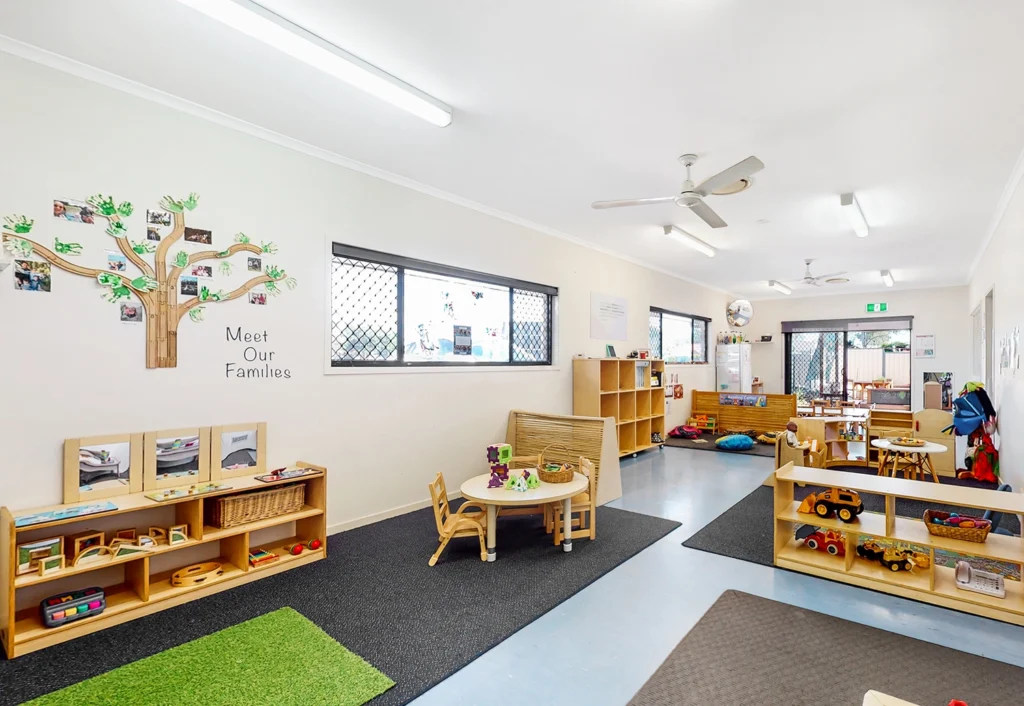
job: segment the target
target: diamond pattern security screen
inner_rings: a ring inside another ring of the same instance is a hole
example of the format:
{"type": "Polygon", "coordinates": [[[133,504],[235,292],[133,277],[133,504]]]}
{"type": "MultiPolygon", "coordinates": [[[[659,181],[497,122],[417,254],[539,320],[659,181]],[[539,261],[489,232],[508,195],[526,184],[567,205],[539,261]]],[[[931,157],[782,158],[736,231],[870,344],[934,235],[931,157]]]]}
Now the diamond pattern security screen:
{"type": "Polygon", "coordinates": [[[676,313],[652,307],[650,311],[649,328],[650,348],[654,357],[662,359],[670,363],[706,363],[708,359],[707,344],[707,329],[710,319],[693,315],[676,313]]]}
{"type": "Polygon", "coordinates": [[[553,302],[558,289],[335,243],[333,247],[331,363],[333,367],[374,366],[549,365],[552,360],[553,302]]]}
{"type": "Polygon", "coordinates": [[[660,312],[651,311],[649,318],[649,347],[653,358],[662,358],[662,353],[661,349],[662,341],[662,321],[660,312]]]}
{"type": "Polygon", "coordinates": [[[844,398],[845,376],[844,367],[844,351],[845,333],[836,331],[826,332],[800,333],[788,334],[790,387],[791,393],[797,396],[798,404],[805,406],[818,399],[831,400],[839,400],[844,398]]]}
{"type": "Polygon", "coordinates": [[[365,362],[398,361],[398,268],[371,262],[334,257],[332,271],[332,361],[365,362]]]}

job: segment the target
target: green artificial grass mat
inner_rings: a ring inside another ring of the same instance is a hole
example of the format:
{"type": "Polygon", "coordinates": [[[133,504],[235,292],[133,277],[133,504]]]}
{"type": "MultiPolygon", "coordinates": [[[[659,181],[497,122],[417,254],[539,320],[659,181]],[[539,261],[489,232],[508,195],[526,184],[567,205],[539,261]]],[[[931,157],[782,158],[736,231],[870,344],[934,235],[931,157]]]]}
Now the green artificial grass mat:
{"type": "Polygon", "coordinates": [[[80,706],[84,704],[130,704],[150,706],[179,706],[190,704],[206,706],[302,705],[360,706],[394,686],[393,681],[360,657],[346,649],[313,623],[292,608],[282,608],[275,611],[143,659],[30,701],[31,706],[80,706]]]}

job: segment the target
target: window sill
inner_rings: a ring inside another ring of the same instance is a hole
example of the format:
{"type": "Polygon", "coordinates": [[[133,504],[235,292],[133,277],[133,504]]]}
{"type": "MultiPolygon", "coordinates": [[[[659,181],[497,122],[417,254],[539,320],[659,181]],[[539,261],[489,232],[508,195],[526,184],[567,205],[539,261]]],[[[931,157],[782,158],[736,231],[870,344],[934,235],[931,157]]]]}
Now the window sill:
{"type": "Polygon", "coordinates": [[[364,367],[333,367],[328,363],[324,371],[324,375],[353,375],[412,374],[435,373],[445,374],[462,373],[483,373],[487,372],[496,373],[514,372],[518,373],[531,372],[560,372],[562,367],[558,365],[546,366],[539,365],[531,366],[457,366],[447,367],[443,366],[377,367],[370,366],[364,367]]]}

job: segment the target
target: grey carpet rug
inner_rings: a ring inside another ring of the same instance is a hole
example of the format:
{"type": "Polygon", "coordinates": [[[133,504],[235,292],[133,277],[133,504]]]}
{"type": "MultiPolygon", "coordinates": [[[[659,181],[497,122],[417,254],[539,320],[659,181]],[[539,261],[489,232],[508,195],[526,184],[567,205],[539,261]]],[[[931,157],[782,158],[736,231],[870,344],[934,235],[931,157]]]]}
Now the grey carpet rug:
{"type": "Polygon", "coordinates": [[[774,445],[756,443],[751,449],[738,451],[721,449],[714,445],[715,440],[725,435],[714,436],[709,434],[703,434],[700,441],[707,443],[699,443],[695,440],[667,437],[665,442],[667,446],[725,453],[749,455],[768,457],[774,457],[775,453],[774,445]]]}
{"type": "MultiPolygon", "coordinates": [[[[683,546],[773,567],[773,525],[774,489],[767,486],[760,486],[684,542],[683,546]]],[[[973,509],[948,506],[909,499],[896,498],[896,514],[905,517],[921,518],[925,510],[929,508],[951,512],[977,514],[973,509]]],[[[861,494],[866,511],[883,513],[884,509],[884,497],[875,495],[861,494]]],[[[1004,515],[999,526],[1019,536],[1021,528],[1016,516],[1004,515]]],[[[942,478],[943,484],[977,487],[977,482],[942,478]]],[[[794,491],[795,498],[800,501],[815,489],[809,486],[802,488],[797,486],[794,491]]],[[[875,474],[873,469],[868,470],[863,467],[838,467],[832,469],[875,474]]],[[[813,524],[813,518],[809,517],[809,524],[813,524]]]]}
{"type": "Polygon", "coordinates": [[[727,590],[684,638],[628,705],[634,706],[860,706],[865,692],[873,689],[922,706],[944,706],[955,697],[974,706],[1001,706],[1020,703],[1024,687],[1024,670],[1014,666],[740,592],[727,590]]]}
{"type": "MultiPolygon", "coordinates": [[[[434,568],[426,563],[438,545],[433,516],[429,508],[329,537],[327,559],[12,660],[0,661],[0,706],[14,705],[287,605],[295,609],[393,679],[398,685],[371,702],[372,706],[394,706],[408,702],[679,526],[677,522],[602,506],[597,513],[597,540],[575,540],[570,554],[553,545],[536,516],[500,520],[496,563],[481,562],[477,539],[453,539],[434,568]]],[[[267,665],[267,669],[287,669],[287,665],[267,665]]]]}

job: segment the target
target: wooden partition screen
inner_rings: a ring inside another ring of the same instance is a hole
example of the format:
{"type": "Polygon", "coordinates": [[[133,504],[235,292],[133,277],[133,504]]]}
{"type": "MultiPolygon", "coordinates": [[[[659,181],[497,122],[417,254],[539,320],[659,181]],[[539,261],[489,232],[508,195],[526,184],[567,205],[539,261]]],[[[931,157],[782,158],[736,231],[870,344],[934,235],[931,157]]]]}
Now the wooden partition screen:
{"type": "Polygon", "coordinates": [[[709,391],[693,391],[692,396],[692,404],[691,415],[706,415],[717,418],[719,432],[756,430],[760,432],[767,431],[783,431],[791,418],[797,416],[797,404],[795,395],[770,394],[764,396],[768,402],[766,407],[753,407],[729,405],[723,405],[719,403],[721,393],[709,391]]]}

